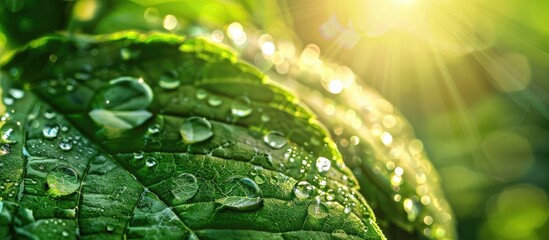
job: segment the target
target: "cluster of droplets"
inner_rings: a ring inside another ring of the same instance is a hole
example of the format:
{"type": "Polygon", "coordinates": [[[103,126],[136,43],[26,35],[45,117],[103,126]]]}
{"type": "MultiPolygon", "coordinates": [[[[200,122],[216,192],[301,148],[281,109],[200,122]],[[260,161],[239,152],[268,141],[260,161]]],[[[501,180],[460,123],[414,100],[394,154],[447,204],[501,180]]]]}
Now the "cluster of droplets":
{"type": "MultiPolygon", "coordinates": [[[[398,114],[392,114],[393,106],[385,100],[376,96],[372,96],[372,100],[359,96],[371,96],[362,88],[357,86],[354,73],[348,67],[325,63],[320,57],[320,48],[315,45],[307,45],[296,58],[296,47],[289,41],[282,39],[277,42],[268,34],[255,35],[248,32],[238,22],[229,25],[226,29],[226,33],[220,30],[213,30],[210,36],[213,41],[232,44],[238,49],[246,45],[246,51],[242,51],[243,55],[252,61],[262,70],[295,78],[303,71],[318,74],[322,86],[328,93],[338,95],[344,91],[348,92],[349,99],[365,99],[358,102],[351,109],[340,109],[331,102],[311,100],[311,103],[317,102],[322,104],[312,107],[327,116],[341,118],[340,122],[354,132],[363,132],[368,133],[343,137],[343,126],[337,126],[333,129],[333,133],[338,139],[338,147],[345,148],[359,145],[362,139],[366,139],[380,143],[380,147],[388,149],[388,154],[392,159],[387,162],[387,168],[374,165],[374,172],[381,174],[387,174],[394,194],[394,201],[400,203],[411,223],[422,217],[425,226],[430,226],[439,220],[443,225],[451,220],[451,214],[447,212],[442,212],[443,218],[437,220],[434,216],[422,215],[421,210],[433,203],[432,190],[428,188],[427,178],[430,168],[425,166],[422,142],[416,139],[405,139],[402,133],[407,131],[405,124],[398,114]],[[406,179],[413,185],[418,185],[412,195],[404,197],[399,193],[406,179]],[[407,165],[423,166],[406,178],[404,172],[404,166],[398,166],[397,161],[407,165]],[[365,117],[352,109],[363,109],[369,115],[365,117]],[[257,42],[249,42],[250,39],[257,39],[257,42]]],[[[331,166],[322,158],[318,158],[315,165],[320,173],[331,166]]],[[[302,173],[310,166],[310,159],[301,159],[302,173]]],[[[285,158],[291,163],[300,161],[294,156],[285,158]]],[[[423,234],[430,236],[431,232],[430,228],[426,228],[423,234]]],[[[441,236],[442,229],[438,228],[436,236],[441,236]]]]}
{"type": "Polygon", "coordinates": [[[206,91],[207,90],[202,89],[198,89],[195,93],[195,98],[198,100],[202,101],[206,101],[209,106],[213,107],[217,107],[221,106],[224,102],[222,98],[214,94],[211,94],[206,91]]]}

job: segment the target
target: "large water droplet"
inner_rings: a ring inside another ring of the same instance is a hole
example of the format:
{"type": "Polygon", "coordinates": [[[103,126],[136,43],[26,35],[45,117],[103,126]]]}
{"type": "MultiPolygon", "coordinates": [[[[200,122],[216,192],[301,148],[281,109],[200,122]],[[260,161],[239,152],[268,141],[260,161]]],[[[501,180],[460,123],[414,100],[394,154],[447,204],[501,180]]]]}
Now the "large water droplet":
{"type": "Polygon", "coordinates": [[[325,172],[329,170],[331,166],[331,161],[324,157],[318,157],[316,161],[316,167],[319,172],[325,172]]]}
{"type": "Polygon", "coordinates": [[[140,125],[150,118],[153,114],[146,110],[151,103],[153,98],[153,93],[151,89],[143,80],[130,77],[123,77],[110,81],[108,85],[100,90],[94,97],[92,104],[93,110],[89,111],[89,116],[98,124],[113,128],[122,129],[130,129],[140,125]]]}
{"type": "Polygon", "coordinates": [[[20,125],[16,122],[6,122],[2,127],[0,130],[0,136],[3,144],[4,143],[12,144],[17,142],[17,138],[16,134],[20,128],[20,125]]]}
{"type": "Polygon", "coordinates": [[[245,117],[251,114],[252,112],[251,104],[251,100],[246,96],[239,96],[234,99],[231,105],[231,112],[234,116],[241,117],[245,117]]]}
{"type": "Polygon", "coordinates": [[[266,144],[270,147],[274,149],[279,149],[283,147],[287,142],[288,141],[285,136],[281,132],[275,131],[271,131],[265,135],[263,139],[266,144]]]}
{"type": "Polygon", "coordinates": [[[4,97],[3,99],[3,103],[7,106],[9,106],[13,104],[14,103],[14,99],[10,97],[4,97]]]}
{"type": "Polygon", "coordinates": [[[58,166],[49,172],[46,177],[46,181],[48,188],[48,194],[55,197],[58,196],[62,196],[71,194],[77,191],[80,185],[78,181],[78,175],[76,171],[72,168],[68,166],[58,166]]]}
{"type": "Polygon", "coordinates": [[[327,205],[323,202],[321,200],[318,196],[315,200],[311,201],[309,205],[307,210],[309,214],[310,215],[315,218],[324,218],[328,215],[329,211],[329,209],[327,205]]]}
{"type": "Polygon", "coordinates": [[[204,141],[212,137],[213,135],[212,126],[210,122],[204,118],[198,117],[191,117],[187,119],[183,123],[180,128],[180,133],[183,139],[183,142],[187,144],[191,144],[204,141]]]}
{"type": "Polygon", "coordinates": [[[222,208],[226,208],[239,211],[247,211],[254,210],[258,209],[263,206],[263,200],[261,197],[262,193],[260,188],[257,183],[250,179],[245,177],[234,176],[227,179],[224,184],[225,189],[224,192],[227,195],[234,195],[219,199],[218,198],[215,202],[221,205],[222,208]]]}
{"type": "Polygon", "coordinates": [[[177,73],[174,71],[170,72],[167,72],[163,74],[160,78],[159,82],[159,86],[164,89],[168,90],[172,90],[178,88],[180,85],[180,81],[178,77],[177,78],[177,73]]]}
{"type": "Polygon", "coordinates": [[[45,125],[42,132],[44,137],[48,139],[52,139],[57,137],[58,133],[59,133],[60,127],[57,123],[50,123],[45,125]]]}
{"type": "Polygon", "coordinates": [[[176,205],[182,204],[193,197],[197,192],[199,187],[195,176],[188,173],[184,173],[179,175],[173,179],[171,192],[174,196],[174,200],[173,204],[176,205]]]}
{"type": "Polygon", "coordinates": [[[314,186],[313,186],[306,181],[301,181],[296,183],[293,189],[293,191],[296,197],[300,199],[304,199],[309,198],[313,195],[314,191],[314,186]]]}

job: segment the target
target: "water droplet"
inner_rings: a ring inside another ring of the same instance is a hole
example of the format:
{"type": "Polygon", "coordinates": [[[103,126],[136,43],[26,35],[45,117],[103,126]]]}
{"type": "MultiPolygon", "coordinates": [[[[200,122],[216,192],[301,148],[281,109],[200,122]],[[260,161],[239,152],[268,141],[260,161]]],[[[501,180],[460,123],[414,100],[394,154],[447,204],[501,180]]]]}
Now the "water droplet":
{"type": "Polygon", "coordinates": [[[216,203],[221,205],[222,208],[227,208],[232,210],[241,211],[247,211],[256,210],[262,207],[263,205],[263,199],[260,197],[249,197],[233,196],[229,196],[231,197],[227,197],[215,200],[216,203]]]}
{"type": "Polygon", "coordinates": [[[147,131],[147,134],[152,135],[159,133],[161,130],[161,128],[159,124],[154,124],[150,126],[149,127],[147,131]]]}
{"type": "Polygon", "coordinates": [[[172,72],[167,72],[163,74],[160,78],[159,82],[159,86],[164,89],[168,90],[172,90],[178,88],[180,85],[180,81],[175,71],[170,71],[172,72]]]}
{"type": "Polygon", "coordinates": [[[245,177],[233,176],[235,177],[230,177],[226,180],[224,185],[225,189],[224,193],[228,195],[234,195],[225,198],[217,199],[215,202],[221,205],[221,208],[226,208],[239,211],[247,211],[259,209],[263,206],[263,200],[261,197],[262,193],[260,188],[257,183],[250,179],[245,177]]]}
{"type": "Polygon", "coordinates": [[[329,209],[327,205],[323,202],[321,200],[318,196],[315,200],[311,201],[307,209],[307,210],[309,214],[310,215],[315,218],[325,218],[328,214],[329,213],[329,209]]]}
{"type": "Polygon", "coordinates": [[[44,137],[48,139],[51,139],[56,138],[59,132],[60,128],[58,124],[56,123],[50,123],[45,125],[42,132],[44,137]]]}
{"type": "Polygon", "coordinates": [[[288,141],[285,136],[281,132],[275,131],[271,131],[265,135],[263,139],[266,144],[270,147],[274,149],[279,149],[283,147],[287,142],[288,141]]]}
{"type": "Polygon", "coordinates": [[[5,143],[12,144],[17,142],[17,138],[16,133],[20,129],[20,125],[16,122],[6,122],[2,127],[0,130],[0,134],[2,142],[3,143],[5,143]]]}
{"type": "Polygon", "coordinates": [[[180,133],[182,137],[184,143],[189,144],[193,144],[199,142],[205,141],[213,136],[212,126],[210,122],[204,118],[198,117],[191,117],[187,119],[183,123],[180,128],[180,133]]]}
{"type": "Polygon", "coordinates": [[[76,171],[72,168],[68,166],[58,166],[49,172],[46,177],[46,181],[48,188],[48,194],[55,197],[60,196],[68,195],[73,193],[77,191],[80,186],[78,179],[78,175],[76,171]]]}
{"type": "Polygon", "coordinates": [[[251,114],[252,112],[251,104],[251,100],[246,96],[239,96],[234,99],[231,105],[231,112],[234,116],[241,117],[245,117],[251,114]]]}
{"type": "Polygon", "coordinates": [[[147,167],[153,167],[157,165],[157,162],[155,158],[151,157],[150,157],[148,158],[147,158],[145,162],[147,167]]]}
{"type": "Polygon", "coordinates": [[[296,183],[293,189],[293,191],[296,197],[300,199],[305,199],[309,198],[313,195],[314,191],[314,186],[313,186],[306,181],[301,181],[296,183]]]}
{"type": "Polygon", "coordinates": [[[14,103],[14,99],[10,97],[4,97],[3,99],[3,103],[8,106],[12,105],[14,103]]]}
{"type": "Polygon", "coordinates": [[[11,153],[11,146],[8,144],[1,144],[0,147],[0,156],[6,155],[10,153],[11,153]]]}
{"type": "Polygon", "coordinates": [[[151,89],[143,80],[130,77],[122,77],[110,81],[108,85],[100,90],[94,97],[92,101],[92,108],[94,109],[89,112],[89,116],[98,124],[113,128],[122,129],[130,129],[140,125],[150,118],[153,114],[146,110],[151,103],[153,98],[153,93],[151,89]]]}
{"type": "Polygon", "coordinates": [[[56,117],[56,113],[50,110],[48,110],[44,112],[44,117],[47,119],[54,119],[52,118],[56,117]]]}
{"type": "Polygon", "coordinates": [[[174,196],[173,205],[177,205],[182,204],[193,197],[197,192],[199,187],[195,176],[191,174],[187,173],[182,173],[173,179],[171,192],[174,196]]]}
{"type": "Polygon", "coordinates": [[[133,155],[135,160],[138,160],[143,159],[144,155],[145,154],[141,151],[137,152],[134,152],[133,155]]]}
{"type": "Polygon", "coordinates": [[[324,157],[318,157],[316,161],[316,167],[319,172],[325,172],[329,170],[331,166],[331,161],[324,157]]]}
{"type": "Polygon", "coordinates": [[[113,226],[109,224],[106,226],[106,231],[109,232],[113,232],[115,230],[114,226],[113,226]]]}
{"type": "Polygon", "coordinates": [[[347,214],[351,213],[352,211],[352,205],[348,204],[346,205],[345,205],[344,209],[344,213],[347,214]]]}
{"type": "Polygon", "coordinates": [[[195,94],[195,97],[200,100],[201,100],[205,99],[208,95],[207,91],[203,89],[198,89],[195,94]]]}
{"type": "Polygon", "coordinates": [[[62,233],[63,238],[64,237],[68,237],[69,235],[69,233],[67,231],[63,230],[62,233]]]}
{"type": "Polygon", "coordinates": [[[16,99],[20,99],[24,97],[24,91],[19,89],[18,89],[13,88],[9,90],[9,94],[14,98],[16,99]]]}
{"type": "Polygon", "coordinates": [[[214,96],[210,96],[208,99],[208,104],[213,107],[215,107],[220,106],[223,102],[220,97],[214,96]]]}
{"type": "Polygon", "coordinates": [[[63,150],[66,151],[68,151],[72,149],[72,144],[69,140],[65,139],[59,143],[59,147],[63,150]]]}

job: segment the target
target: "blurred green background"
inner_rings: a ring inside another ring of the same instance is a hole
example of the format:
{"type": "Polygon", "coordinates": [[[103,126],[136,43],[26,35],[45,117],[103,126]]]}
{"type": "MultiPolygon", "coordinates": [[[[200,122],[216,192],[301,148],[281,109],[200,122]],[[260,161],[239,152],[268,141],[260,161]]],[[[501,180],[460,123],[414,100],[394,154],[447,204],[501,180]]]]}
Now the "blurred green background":
{"type": "MultiPolygon", "coordinates": [[[[549,189],[549,106],[549,1],[441,0],[280,0],[276,1],[230,0],[207,1],[145,0],[121,1],[83,0],[75,1],[47,0],[2,0],[0,6],[0,60],[8,58],[13,49],[43,34],[54,32],[83,33],[105,33],[131,29],[171,32],[188,35],[203,35],[218,41],[231,40],[244,54],[250,42],[270,42],[259,47],[263,53],[270,53],[275,47],[291,53],[307,48],[327,60],[348,66],[359,77],[357,81],[374,88],[398,108],[409,121],[441,176],[443,188],[456,216],[460,239],[549,239],[549,201],[546,194],[549,189]],[[259,35],[269,39],[252,38],[259,35]]],[[[255,65],[282,75],[292,71],[292,66],[251,58],[255,65]]],[[[328,90],[336,94],[342,91],[335,85],[328,90]]]]}

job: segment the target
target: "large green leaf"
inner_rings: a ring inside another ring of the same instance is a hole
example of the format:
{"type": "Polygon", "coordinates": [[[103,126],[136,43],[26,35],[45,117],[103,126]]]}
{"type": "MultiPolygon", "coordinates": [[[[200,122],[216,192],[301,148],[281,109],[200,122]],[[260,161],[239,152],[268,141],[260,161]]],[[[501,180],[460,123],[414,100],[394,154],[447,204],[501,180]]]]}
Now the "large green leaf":
{"type": "Polygon", "coordinates": [[[357,180],[345,165],[335,144],[313,115],[285,90],[271,82],[249,65],[239,61],[230,50],[201,39],[188,39],[164,34],[142,35],[135,33],[122,33],[108,36],[70,38],[62,36],[53,36],[37,40],[21,51],[5,66],[1,81],[6,110],[1,123],[0,179],[0,238],[82,238],[105,239],[115,238],[200,239],[384,239],[370,208],[361,194],[357,180]]]}

